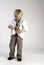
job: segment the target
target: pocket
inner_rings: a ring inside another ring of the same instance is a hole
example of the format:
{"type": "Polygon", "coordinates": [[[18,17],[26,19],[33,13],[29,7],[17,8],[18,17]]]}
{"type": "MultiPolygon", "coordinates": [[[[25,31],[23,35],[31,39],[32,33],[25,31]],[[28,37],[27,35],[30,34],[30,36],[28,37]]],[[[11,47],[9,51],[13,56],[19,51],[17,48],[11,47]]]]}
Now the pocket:
{"type": "Polygon", "coordinates": [[[18,37],[23,40],[23,37],[22,39],[19,35],[18,37]]]}

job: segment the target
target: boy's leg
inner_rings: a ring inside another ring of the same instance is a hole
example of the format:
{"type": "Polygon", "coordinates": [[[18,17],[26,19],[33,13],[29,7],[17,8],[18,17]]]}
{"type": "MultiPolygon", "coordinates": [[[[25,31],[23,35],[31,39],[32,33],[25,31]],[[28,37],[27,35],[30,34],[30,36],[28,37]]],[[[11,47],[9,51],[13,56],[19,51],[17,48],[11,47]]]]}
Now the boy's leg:
{"type": "Polygon", "coordinates": [[[15,39],[15,35],[12,35],[11,38],[9,48],[10,46],[10,50],[9,57],[10,57],[14,58],[15,46],[16,46],[15,39]]]}
{"type": "Polygon", "coordinates": [[[17,39],[17,57],[18,61],[21,61],[22,57],[22,51],[23,39],[22,38],[18,36],[17,39]]]}

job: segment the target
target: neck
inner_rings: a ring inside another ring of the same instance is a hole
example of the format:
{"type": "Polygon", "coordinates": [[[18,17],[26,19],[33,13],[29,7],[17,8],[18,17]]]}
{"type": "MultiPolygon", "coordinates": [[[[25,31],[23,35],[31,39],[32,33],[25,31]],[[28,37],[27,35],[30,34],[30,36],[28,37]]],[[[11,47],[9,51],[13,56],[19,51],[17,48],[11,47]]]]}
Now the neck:
{"type": "Polygon", "coordinates": [[[19,22],[20,20],[17,21],[15,18],[15,21],[19,22]]]}

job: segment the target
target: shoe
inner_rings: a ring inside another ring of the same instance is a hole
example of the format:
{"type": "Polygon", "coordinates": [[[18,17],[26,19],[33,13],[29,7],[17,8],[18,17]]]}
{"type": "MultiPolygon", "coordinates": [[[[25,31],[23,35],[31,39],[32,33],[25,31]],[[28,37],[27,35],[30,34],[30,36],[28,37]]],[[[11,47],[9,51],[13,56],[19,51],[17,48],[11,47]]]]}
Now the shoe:
{"type": "Polygon", "coordinates": [[[22,59],[20,58],[16,59],[19,61],[22,61],[22,59]]]}
{"type": "Polygon", "coordinates": [[[10,60],[14,59],[14,57],[8,57],[8,60],[10,60]]]}

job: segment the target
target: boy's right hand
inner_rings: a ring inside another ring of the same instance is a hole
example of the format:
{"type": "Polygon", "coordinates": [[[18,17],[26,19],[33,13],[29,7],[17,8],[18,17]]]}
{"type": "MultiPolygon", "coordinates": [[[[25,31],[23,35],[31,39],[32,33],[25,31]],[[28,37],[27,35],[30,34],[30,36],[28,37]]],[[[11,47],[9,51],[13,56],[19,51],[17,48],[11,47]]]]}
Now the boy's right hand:
{"type": "Polygon", "coordinates": [[[8,26],[9,29],[13,29],[13,26],[11,25],[8,26]]]}

